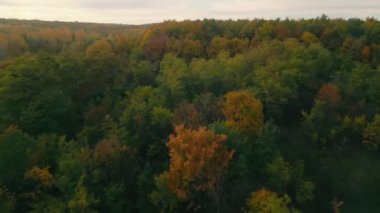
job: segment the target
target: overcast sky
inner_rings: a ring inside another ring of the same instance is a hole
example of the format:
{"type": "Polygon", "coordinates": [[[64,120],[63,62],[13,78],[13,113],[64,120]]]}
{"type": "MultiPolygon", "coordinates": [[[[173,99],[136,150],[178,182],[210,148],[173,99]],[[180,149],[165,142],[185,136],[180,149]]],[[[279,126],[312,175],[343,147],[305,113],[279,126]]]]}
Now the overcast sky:
{"type": "Polygon", "coordinates": [[[0,0],[0,18],[34,19],[47,20],[72,21],[135,24],[140,24],[156,22],[171,19],[181,20],[188,19],[201,19],[206,18],[229,19],[276,18],[311,18],[319,16],[323,13],[333,18],[338,17],[348,18],[355,17],[363,18],[370,17],[380,18],[380,0],[0,0]]]}

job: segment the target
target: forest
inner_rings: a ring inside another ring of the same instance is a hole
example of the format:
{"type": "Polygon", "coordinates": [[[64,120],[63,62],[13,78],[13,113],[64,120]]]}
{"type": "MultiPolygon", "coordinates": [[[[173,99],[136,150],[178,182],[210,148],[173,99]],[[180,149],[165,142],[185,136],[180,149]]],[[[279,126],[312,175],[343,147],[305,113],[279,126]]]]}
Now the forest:
{"type": "Polygon", "coordinates": [[[313,19],[191,20],[180,21],[170,20],[161,23],[141,25],[103,24],[72,22],[52,22],[32,20],[0,19],[0,212],[63,212],[76,213],[99,212],[178,212],[223,213],[238,212],[261,213],[380,212],[380,22],[374,18],[361,19],[357,18],[341,19],[322,15],[313,19]]]}

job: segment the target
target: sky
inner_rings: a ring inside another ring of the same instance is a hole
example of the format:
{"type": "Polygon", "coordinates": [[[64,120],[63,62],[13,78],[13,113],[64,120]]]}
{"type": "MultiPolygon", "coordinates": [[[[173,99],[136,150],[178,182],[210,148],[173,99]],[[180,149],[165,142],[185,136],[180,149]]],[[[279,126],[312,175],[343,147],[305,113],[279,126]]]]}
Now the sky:
{"type": "Polygon", "coordinates": [[[166,20],[176,20],[212,18],[221,19],[244,19],[263,18],[267,19],[284,18],[314,18],[323,14],[327,15],[331,18],[359,18],[374,17],[380,20],[380,0],[0,0],[0,18],[34,19],[54,21],[73,21],[107,23],[136,24],[140,24],[160,22],[166,20]]]}

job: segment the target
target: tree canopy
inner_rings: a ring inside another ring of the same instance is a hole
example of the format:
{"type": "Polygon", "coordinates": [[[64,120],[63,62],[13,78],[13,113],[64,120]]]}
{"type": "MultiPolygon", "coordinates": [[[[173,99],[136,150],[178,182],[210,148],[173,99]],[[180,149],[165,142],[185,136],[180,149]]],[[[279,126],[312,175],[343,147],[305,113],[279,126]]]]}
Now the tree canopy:
{"type": "Polygon", "coordinates": [[[269,212],[353,212],[379,212],[380,168],[380,22],[375,18],[359,19],[333,19],[324,15],[311,19],[194,20],[172,21],[138,26],[115,24],[52,22],[0,19],[0,212],[269,212]]]}

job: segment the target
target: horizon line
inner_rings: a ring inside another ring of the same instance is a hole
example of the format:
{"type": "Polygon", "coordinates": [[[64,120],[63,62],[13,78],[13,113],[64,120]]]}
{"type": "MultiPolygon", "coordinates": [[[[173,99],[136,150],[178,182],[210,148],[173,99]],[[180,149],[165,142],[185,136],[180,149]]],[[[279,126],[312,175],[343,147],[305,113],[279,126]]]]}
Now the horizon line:
{"type": "Polygon", "coordinates": [[[82,21],[78,20],[72,21],[62,20],[44,19],[32,18],[34,19],[22,18],[18,18],[0,17],[0,20],[28,21],[52,22],[69,23],[89,24],[112,25],[138,26],[153,25],[172,21],[175,22],[181,22],[190,21],[192,22],[205,20],[228,21],[243,21],[241,20],[247,21],[262,20],[273,21],[278,20],[282,21],[289,20],[293,21],[306,20],[316,20],[325,16],[329,20],[343,20],[347,21],[353,19],[358,19],[362,21],[366,21],[368,19],[372,19],[378,21],[380,20],[376,17],[372,16],[368,16],[365,18],[361,18],[356,16],[348,17],[336,17],[330,18],[327,14],[322,14],[313,18],[307,17],[302,17],[294,18],[290,17],[282,18],[284,17],[270,18],[257,17],[253,18],[213,18],[208,17],[192,19],[166,19],[162,20],[162,21],[138,24],[127,23],[117,22],[102,22],[82,21]]]}

